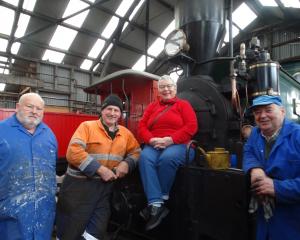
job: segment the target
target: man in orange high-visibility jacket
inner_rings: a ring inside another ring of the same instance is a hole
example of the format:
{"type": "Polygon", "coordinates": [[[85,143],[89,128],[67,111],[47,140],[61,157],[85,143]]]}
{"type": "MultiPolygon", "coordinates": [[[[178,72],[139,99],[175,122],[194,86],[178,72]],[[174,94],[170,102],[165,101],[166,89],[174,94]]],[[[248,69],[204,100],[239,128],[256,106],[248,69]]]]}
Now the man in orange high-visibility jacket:
{"type": "Polygon", "coordinates": [[[125,127],[118,125],[118,121],[122,113],[122,101],[115,95],[110,95],[104,100],[101,110],[101,116],[99,120],[89,121],[83,122],[74,133],[67,151],[67,159],[69,164],[66,176],[62,184],[58,201],[56,225],[57,223],[57,237],[62,240],[87,239],[103,239],[105,235],[110,215],[110,203],[109,201],[115,179],[123,177],[134,169],[140,154],[140,147],[137,141],[131,132],[125,127]]]}

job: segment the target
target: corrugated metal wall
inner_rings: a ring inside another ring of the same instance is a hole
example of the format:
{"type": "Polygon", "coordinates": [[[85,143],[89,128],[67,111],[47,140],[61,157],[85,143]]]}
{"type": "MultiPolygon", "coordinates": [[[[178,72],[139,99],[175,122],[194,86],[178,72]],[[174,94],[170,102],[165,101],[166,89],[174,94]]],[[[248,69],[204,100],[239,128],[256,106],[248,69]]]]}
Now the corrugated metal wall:
{"type": "Polygon", "coordinates": [[[89,95],[82,90],[96,80],[94,80],[92,75],[86,72],[75,71],[71,68],[66,68],[50,64],[40,63],[37,68],[38,76],[42,83],[43,88],[40,89],[40,93],[45,99],[46,105],[52,106],[65,107],[69,107],[71,111],[76,110],[80,110],[84,111],[87,109],[91,109],[92,104],[94,107],[94,111],[97,111],[96,104],[99,104],[98,99],[94,96],[89,95]],[[95,104],[96,98],[98,103],[95,104]]]}
{"type": "Polygon", "coordinates": [[[273,32],[272,37],[272,45],[277,44],[284,44],[280,46],[276,46],[272,48],[272,59],[278,61],[289,58],[298,57],[300,56],[300,43],[299,39],[300,37],[300,33],[283,31],[276,31],[278,32],[273,32]]]}

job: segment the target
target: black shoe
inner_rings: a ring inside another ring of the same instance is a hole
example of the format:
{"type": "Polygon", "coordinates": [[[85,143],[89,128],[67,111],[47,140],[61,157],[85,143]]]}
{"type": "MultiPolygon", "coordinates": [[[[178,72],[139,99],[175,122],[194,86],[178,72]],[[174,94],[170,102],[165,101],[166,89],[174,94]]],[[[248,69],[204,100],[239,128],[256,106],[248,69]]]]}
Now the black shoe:
{"type": "Polygon", "coordinates": [[[146,221],[148,221],[150,217],[150,207],[148,206],[146,207],[139,212],[139,215],[146,221]]]}
{"type": "Polygon", "coordinates": [[[162,222],[163,218],[164,218],[168,215],[169,211],[163,204],[161,207],[151,206],[150,214],[150,218],[146,225],[146,231],[148,231],[156,227],[162,222]]]}

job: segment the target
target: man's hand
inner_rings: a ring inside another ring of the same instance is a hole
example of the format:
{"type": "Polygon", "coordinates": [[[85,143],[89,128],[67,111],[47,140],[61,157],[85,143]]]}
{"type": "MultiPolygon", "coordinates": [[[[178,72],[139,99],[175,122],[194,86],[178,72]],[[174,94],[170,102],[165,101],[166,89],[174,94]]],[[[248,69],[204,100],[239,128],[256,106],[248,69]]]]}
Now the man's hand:
{"type": "Polygon", "coordinates": [[[261,196],[268,196],[275,197],[275,193],[273,179],[270,178],[266,176],[262,177],[264,178],[259,178],[255,181],[253,183],[251,186],[256,195],[261,196]]]}
{"type": "Polygon", "coordinates": [[[123,161],[122,160],[116,168],[115,167],[115,172],[117,177],[120,178],[124,177],[129,171],[129,167],[127,162],[123,161]]]}
{"type": "Polygon", "coordinates": [[[98,169],[97,172],[97,173],[101,178],[103,181],[108,182],[106,181],[111,181],[117,179],[117,176],[113,171],[106,167],[101,165],[98,169]]]}
{"type": "Polygon", "coordinates": [[[259,168],[253,168],[250,173],[251,177],[251,185],[259,179],[264,178],[266,175],[263,169],[259,168]]]}

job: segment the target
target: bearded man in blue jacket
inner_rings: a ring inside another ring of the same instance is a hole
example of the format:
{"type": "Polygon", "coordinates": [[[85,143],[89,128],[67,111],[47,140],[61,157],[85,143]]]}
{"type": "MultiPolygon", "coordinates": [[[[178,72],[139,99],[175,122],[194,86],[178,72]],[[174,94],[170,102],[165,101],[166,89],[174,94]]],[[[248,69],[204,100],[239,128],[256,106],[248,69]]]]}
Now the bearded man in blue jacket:
{"type": "Polygon", "coordinates": [[[251,187],[258,204],[257,221],[257,240],[293,240],[300,239],[300,125],[285,119],[285,112],[280,97],[276,96],[263,95],[256,98],[253,101],[252,109],[257,127],[253,128],[252,132],[247,142],[244,147],[244,171],[250,174],[251,178],[251,187]]]}
{"type": "Polygon", "coordinates": [[[17,104],[16,114],[0,122],[0,239],[7,240],[50,240],[53,226],[55,211],[56,173],[55,169],[57,153],[57,142],[55,136],[48,126],[42,123],[44,108],[44,102],[38,94],[34,93],[27,93],[22,96],[17,104]]]}

